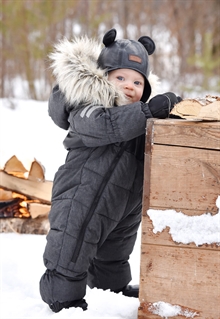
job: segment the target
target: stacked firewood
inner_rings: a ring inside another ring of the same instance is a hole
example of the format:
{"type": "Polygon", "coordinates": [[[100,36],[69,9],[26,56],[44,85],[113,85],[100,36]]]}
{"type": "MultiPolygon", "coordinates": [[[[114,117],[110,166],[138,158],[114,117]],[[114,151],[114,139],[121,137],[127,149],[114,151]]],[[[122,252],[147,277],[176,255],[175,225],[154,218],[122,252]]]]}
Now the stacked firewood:
{"type": "Polygon", "coordinates": [[[188,99],[186,99],[175,105],[175,106],[171,112],[171,114],[172,114],[181,118],[186,119],[200,121],[204,120],[207,121],[220,121],[220,97],[218,96],[214,96],[208,95],[204,98],[188,99]]]}
{"type": "MultiPolygon", "coordinates": [[[[30,233],[39,233],[37,229],[39,226],[39,221],[43,221],[48,220],[48,214],[50,210],[51,201],[52,181],[45,181],[44,168],[37,160],[33,160],[29,172],[24,166],[20,160],[14,155],[5,163],[4,167],[0,172],[0,207],[1,231],[7,231],[6,224],[17,231],[25,221],[26,225],[34,225],[34,230],[29,230],[30,233]],[[4,224],[3,219],[7,220],[4,224]]],[[[47,229],[49,224],[47,221],[47,229]]]]}

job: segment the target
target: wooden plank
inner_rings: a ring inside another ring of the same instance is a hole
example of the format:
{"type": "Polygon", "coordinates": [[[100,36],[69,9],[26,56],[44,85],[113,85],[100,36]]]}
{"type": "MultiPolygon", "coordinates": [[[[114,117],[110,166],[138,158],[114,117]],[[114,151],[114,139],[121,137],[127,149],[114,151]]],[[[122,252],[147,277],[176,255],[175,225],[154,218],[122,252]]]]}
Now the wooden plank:
{"type": "MultiPolygon", "coordinates": [[[[182,147],[177,147],[166,145],[151,145],[151,154],[145,155],[144,190],[144,209],[148,208],[161,207],[173,208],[176,210],[186,209],[191,210],[200,210],[204,212],[217,213],[216,200],[220,192],[220,155],[219,151],[213,150],[202,149],[182,147]]],[[[149,143],[145,146],[148,147],[149,143]]]]}
{"type": "MultiPolygon", "coordinates": [[[[149,310],[152,303],[162,301],[174,305],[179,305],[183,310],[188,309],[199,314],[194,318],[209,319],[220,319],[220,264],[220,252],[218,251],[199,249],[176,247],[171,247],[142,244],[140,279],[140,294],[139,292],[140,306],[138,316],[139,319],[157,319],[162,317],[154,314],[149,310]]],[[[185,316],[172,316],[173,319],[185,318],[185,316]]]]}
{"type": "Polygon", "coordinates": [[[149,121],[147,125],[146,135],[145,146],[144,166],[144,181],[143,190],[142,209],[145,213],[147,209],[149,209],[150,194],[151,178],[151,169],[152,149],[152,142],[153,130],[154,122],[153,121],[149,121]]]}
{"type": "Polygon", "coordinates": [[[152,127],[153,124],[154,128],[150,143],[161,144],[183,146],[200,148],[213,149],[220,150],[220,122],[207,122],[179,120],[173,119],[158,120],[152,119],[147,120],[147,125],[152,127]]]}
{"type": "Polygon", "coordinates": [[[195,243],[191,243],[187,244],[179,243],[174,242],[170,234],[169,233],[169,229],[167,228],[161,232],[156,233],[152,233],[154,228],[152,222],[149,217],[146,215],[142,217],[142,226],[141,224],[142,230],[142,244],[148,244],[165,246],[182,247],[186,248],[187,247],[201,249],[207,250],[205,249],[211,250],[220,251],[220,246],[216,243],[210,244],[206,244],[200,245],[198,248],[195,243]]]}

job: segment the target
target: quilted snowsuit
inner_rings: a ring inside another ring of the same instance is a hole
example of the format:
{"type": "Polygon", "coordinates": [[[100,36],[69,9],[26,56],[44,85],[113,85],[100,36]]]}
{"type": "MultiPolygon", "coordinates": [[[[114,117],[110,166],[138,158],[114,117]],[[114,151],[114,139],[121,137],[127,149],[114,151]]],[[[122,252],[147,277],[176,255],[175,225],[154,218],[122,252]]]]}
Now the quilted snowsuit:
{"type": "Polygon", "coordinates": [[[138,229],[141,219],[144,154],[146,119],[152,117],[147,103],[139,102],[123,105],[124,97],[108,80],[104,70],[97,70],[96,60],[100,50],[99,46],[84,39],[70,44],[65,41],[58,46],[52,58],[54,72],[58,84],[54,88],[49,101],[49,114],[55,123],[62,128],[69,130],[64,142],[68,152],[65,164],[60,167],[55,175],[53,185],[51,210],[49,215],[50,225],[44,256],[44,263],[47,269],[40,282],[40,291],[43,300],[49,304],[57,301],[62,302],[84,298],[86,291],[86,285],[104,289],[119,290],[128,284],[131,279],[130,267],[128,260],[134,246],[138,229]]]}

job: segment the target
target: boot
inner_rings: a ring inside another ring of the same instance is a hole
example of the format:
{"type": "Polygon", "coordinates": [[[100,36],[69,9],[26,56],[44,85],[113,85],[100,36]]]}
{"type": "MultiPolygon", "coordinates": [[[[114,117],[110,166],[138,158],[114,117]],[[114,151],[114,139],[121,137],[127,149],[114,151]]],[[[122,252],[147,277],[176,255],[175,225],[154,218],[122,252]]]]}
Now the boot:
{"type": "Polygon", "coordinates": [[[138,298],[139,296],[139,285],[128,285],[120,289],[114,290],[110,290],[116,293],[122,292],[122,294],[128,297],[133,297],[138,298]]]}
{"type": "Polygon", "coordinates": [[[122,294],[128,297],[133,297],[138,298],[139,296],[139,285],[128,285],[122,290],[122,294]]]}
{"type": "Polygon", "coordinates": [[[60,304],[57,300],[55,303],[49,305],[49,306],[53,312],[57,313],[58,312],[65,308],[67,309],[71,307],[76,307],[74,308],[80,307],[84,310],[83,311],[87,310],[87,308],[88,304],[86,303],[85,299],[79,299],[81,300],[70,301],[69,303],[69,301],[61,303],[60,304]]]}

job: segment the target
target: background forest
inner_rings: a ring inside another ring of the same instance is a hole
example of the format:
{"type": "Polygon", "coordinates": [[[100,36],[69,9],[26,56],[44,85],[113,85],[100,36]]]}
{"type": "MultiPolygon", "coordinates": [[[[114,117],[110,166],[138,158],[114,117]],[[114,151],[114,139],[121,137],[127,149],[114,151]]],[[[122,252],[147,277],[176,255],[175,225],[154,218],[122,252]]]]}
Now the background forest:
{"type": "Polygon", "coordinates": [[[114,26],[118,32],[117,38],[124,38],[137,39],[143,35],[149,35],[156,42],[156,51],[150,58],[152,71],[159,76],[161,81],[166,80],[168,90],[172,90],[185,98],[191,92],[200,94],[200,92],[220,92],[220,0],[87,0],[1,0],[0,25],[0,38],[1,62],[0,69],[1,97],[18,97],[18,85],[22,94],[21,98],[29,98],[37,100],[47,100],[49,93],[54,82],[50,71],[47,57],[55,42],[65,36],[69,39],[75,36],[87,35],[101,40],[105,32],[114,26]]]}

